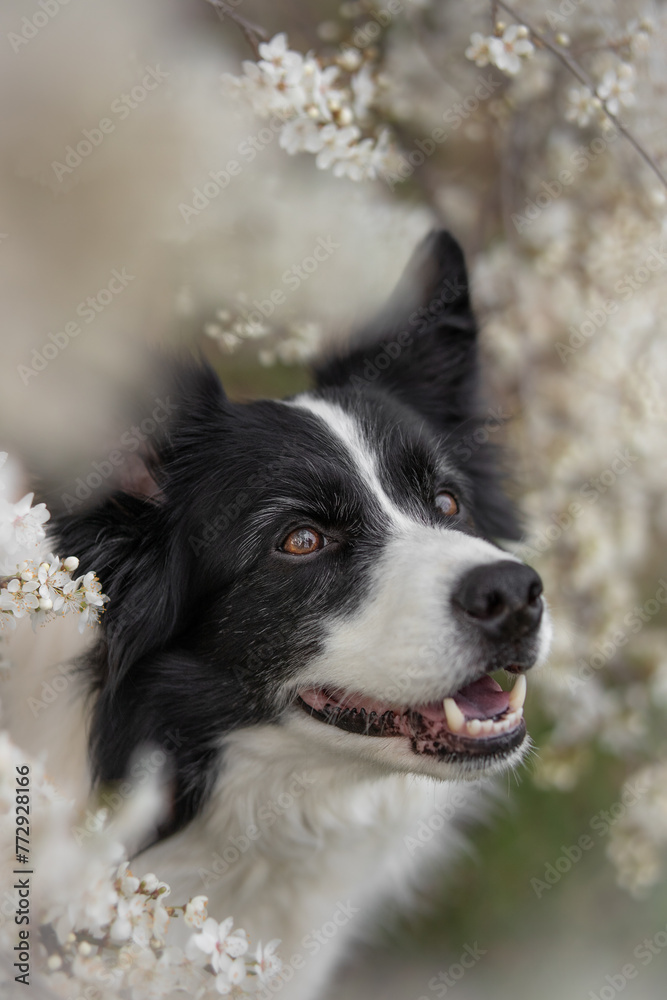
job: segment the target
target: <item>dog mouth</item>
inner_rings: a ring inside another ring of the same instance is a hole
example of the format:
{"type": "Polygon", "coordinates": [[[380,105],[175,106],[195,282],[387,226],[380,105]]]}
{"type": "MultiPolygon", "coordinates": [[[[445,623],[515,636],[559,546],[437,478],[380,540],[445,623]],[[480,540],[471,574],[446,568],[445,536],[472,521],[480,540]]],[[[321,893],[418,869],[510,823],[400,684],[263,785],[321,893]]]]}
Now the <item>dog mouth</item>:
{"type": "Polygon", "coordinates": [[[505,755],[520,746],[527,734],[523,714],[526,691],[525,674],[519,673],[512,689],[506,692],[488,673],[464,686],[443,700],[408,708],[397,708],[375,699],[324,688],[308,688],[300,690],[298,700],[301,708],[313,718],[351,733],[372,737],[408,737],[414,754],[432,756],[448,762],[505,755]]]}

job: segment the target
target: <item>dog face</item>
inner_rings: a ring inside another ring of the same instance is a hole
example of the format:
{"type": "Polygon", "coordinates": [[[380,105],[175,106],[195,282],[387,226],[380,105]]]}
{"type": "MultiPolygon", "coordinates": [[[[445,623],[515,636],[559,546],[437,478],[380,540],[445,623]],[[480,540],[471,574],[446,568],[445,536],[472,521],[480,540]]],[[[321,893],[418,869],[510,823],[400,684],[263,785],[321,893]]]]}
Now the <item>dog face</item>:
{"type": "Polygon", "coordinates": [[[83,569],[95,567],[111,599],[94,659],[93,763],[100,780],[124,778],[134,752],[147,741],[173,749],[174,810],[171,830],[188,821],[204,803],[224,762],[225,737],[262,724],[291,734],[305,751],[365,762],[369,768],[424,773],[445,779],[492,771],[518,762],[528,740],[522,715],[526,671],[546,655],[550,629],[537,574],[489,540],[516,536],[516,524],[486,447],[468,447],[480,416],[476,388],[476,334],[461,251],[448,234],[439,232],[420,246],[390,305],[343,355],[328,358],[316,372],[316,389],[289,400],[231,404],[211,370],[189,366],[175,374],[172,424],[137,479],[83,514],[58,518],[59,547],[79,553],[83,569]],[[488,674],[502,668],[519,675],[511,693],[505,693],[488,674]]]}

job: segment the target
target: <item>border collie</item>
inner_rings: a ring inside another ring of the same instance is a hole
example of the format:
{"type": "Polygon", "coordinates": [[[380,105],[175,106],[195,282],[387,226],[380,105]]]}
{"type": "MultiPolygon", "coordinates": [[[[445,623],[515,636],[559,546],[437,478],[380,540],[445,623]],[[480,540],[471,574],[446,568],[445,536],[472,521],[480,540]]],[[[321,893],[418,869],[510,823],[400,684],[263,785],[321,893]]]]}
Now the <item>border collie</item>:
{"type": "Polygon", "coordinates": [[[57,519],[57,550],[78,553],[83,571],[95,567],[110,599],[97,646],[87,660],[91,694],[90,755],[93,778],[103,786],[126,778],[141,747],[158,745],[168,754],[169,813],[136,867],[152,868],[183,896],[205,893],[218,920],[231,913],[255,940],[282,937],[283,977],[264,993],[299,1000],[319,995],[347,941],[361,934],[382,905],[403,899],[456,838],[454,816],[467,810],[463,780],[487,777],[518,766],[529,744],[523,717],[526,671],[546,657],[551,628],[538,575],[493,540],[518,538],[518,527],[489,447],[468,447],[483,416],[477,386],[476,333],[462,251],[448,232],[435,232],[420,245],[388,306],[344,349],[318,364],[313,390],[282,401],[230,402],[212,370],[195,362],[175,367],[170,424],[137,473],[90,509],[57,519]],[[517,676],[511,692],[503,689],[489,674],[503,669],[517,676]],[[420,834],[446,827],[437,837],[420,834]]]}

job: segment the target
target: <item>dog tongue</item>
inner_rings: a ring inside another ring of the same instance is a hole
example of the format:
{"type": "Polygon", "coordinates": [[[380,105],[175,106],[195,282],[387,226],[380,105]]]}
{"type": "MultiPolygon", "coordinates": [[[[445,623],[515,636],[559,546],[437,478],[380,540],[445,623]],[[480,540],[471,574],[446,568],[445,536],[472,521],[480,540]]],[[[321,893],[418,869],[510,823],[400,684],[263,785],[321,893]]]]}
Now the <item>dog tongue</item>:
{"type": "MultiPolygon", "coordinates": [[[[492,677],[486,675],[476,681],[463,687],[450,696],[454,700],[466,719],[476,718],[483,720],[499,716],[509,708],[509,696],[492,677]]],[[[419,713],[425,717],[433,721],[444,716],[443,702],[434,702],[419,708],[419,713]]]]}
{"type": "Polygon", "coordinates": [[[472,718],[487,719],[501,714],[509,708],[509,696],[491,676],[487,675],[462,688],[452,696],[467,719],[472,718]]]}

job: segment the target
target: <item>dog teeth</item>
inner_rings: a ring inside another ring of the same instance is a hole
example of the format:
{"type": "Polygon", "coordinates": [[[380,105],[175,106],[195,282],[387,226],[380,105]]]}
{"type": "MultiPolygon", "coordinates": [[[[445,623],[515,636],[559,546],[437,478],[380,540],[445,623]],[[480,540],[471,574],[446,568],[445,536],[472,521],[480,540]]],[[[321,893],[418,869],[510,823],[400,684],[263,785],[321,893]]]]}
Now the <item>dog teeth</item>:
{"type": "Polygon", "coordinates": [[[509,707],[512,712],[522,709],[525,702],[527,685],[525,674],[519,674],[516,679],[515,683],[509,695],[509,707]]]}
{"type": "Polygon", "coordinates": [[[458,733],[462,731],[466,724],[465,717],[453,698],[445,698],[443,704],[445,714],[448,727],[453,733],[458,733]]]}
{"type": "MultiPolygon", "coordinates": [[[[459,728],[455,729],[450,721],[449,714],[450,708],[446,705],[447,722],[450,730],[467,736],[478,737],[483,737],[502,734],[513,729],[520,723],[523,713],[522,707],[513,711],[509,711],[499,719],[466,719],[462,716],[463,721],[459,728]]],[[[454,699],[445,699],[446,703],[454,699]]],[[[459,713],[458,706],[455,706],[459,713]]]]}

